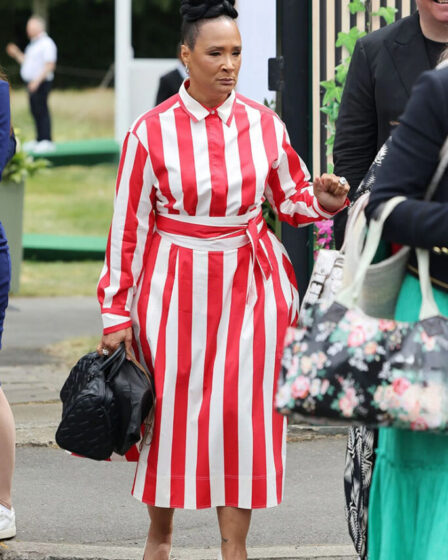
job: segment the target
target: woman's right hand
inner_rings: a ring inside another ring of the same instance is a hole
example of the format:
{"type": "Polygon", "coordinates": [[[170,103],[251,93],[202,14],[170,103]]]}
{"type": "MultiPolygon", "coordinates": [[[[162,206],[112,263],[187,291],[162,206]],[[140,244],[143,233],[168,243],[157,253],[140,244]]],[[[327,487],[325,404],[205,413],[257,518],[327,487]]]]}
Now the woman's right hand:
{"type": "Polygon", "coordinates": [[[124,342],[127,356],[129,357],[133,355],[132,350],[132,341],[133,337],[132,328],[128,327],[129,328],[124,329],[108,334],[103,335],[100,343],[98,344],[97,349],[98,354],[103,355],[103,350],[108,351],[109,355],[113,353],[123,341],[124,342]]]}

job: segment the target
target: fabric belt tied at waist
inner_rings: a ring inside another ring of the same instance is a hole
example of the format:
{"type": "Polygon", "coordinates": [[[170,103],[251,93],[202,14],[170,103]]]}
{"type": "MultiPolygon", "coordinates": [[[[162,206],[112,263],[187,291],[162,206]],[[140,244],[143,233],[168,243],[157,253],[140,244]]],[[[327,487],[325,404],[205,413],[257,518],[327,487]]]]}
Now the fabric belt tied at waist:
{"type": "MultiPolygon", "coordinates": [[[[156,230],[163,237],[175,244],[186,248],[207,251],[224,251],[242,247],[250,243],[252,250],[252,268],[257,262],[266,281],[272,275],[272,267],[265,247],[260,241],[268,230],[261,211],[257,210],[241,216],[208,217],[156,214],[156,230]]],[[[253,279],[251,284],[255,284],[253,279]]]]}

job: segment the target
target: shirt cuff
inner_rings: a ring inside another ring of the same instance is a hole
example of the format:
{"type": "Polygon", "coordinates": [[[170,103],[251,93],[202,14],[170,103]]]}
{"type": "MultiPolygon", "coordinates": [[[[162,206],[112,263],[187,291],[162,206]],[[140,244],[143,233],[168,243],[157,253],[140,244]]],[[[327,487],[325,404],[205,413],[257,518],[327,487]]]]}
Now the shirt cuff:
{"type": "Polygon", "coordinates": [[[313,207],[315,210],[322,218],[326,219],[330,219],[340,212],[342,210],[348,206],[349,206],[350,202],[348,198],[347,197],[344,203],[340,208],[333,212],[329,212],[328,210],[324,209],[322,205],[317,201],[319,200],[315,197],[314,196],[313,207]]]}
{"type": "Polygon", "coordinates": [[[102,313],[103,329],[103,334],[109,334],[132,326],[132,322],[129,315],[122,315],[110,313],[102,313]]]}

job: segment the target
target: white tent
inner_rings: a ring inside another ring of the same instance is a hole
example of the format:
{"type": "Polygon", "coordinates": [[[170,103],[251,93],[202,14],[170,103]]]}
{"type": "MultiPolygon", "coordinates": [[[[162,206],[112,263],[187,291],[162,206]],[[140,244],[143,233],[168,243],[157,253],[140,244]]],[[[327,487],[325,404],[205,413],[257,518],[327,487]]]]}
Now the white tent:
{"type": "MultiPolygon", "coordinates": [[[[177,61],[171,59],[135,59],[132,47],[132,0],[115,0],[115,136],[117,141],[121,143],[127,130],[137,116],[154,106],[158,82],[161,75],[174,67],[177,61]]],[[[273,95],[267,88],[267,59],[276,55],[276,2],[272,0],[238,0],[237,6],[240,14],[238,21],[243,38],[243,64],[237,89],[243,94],[261,102],[272,99],[273,95]]]]}

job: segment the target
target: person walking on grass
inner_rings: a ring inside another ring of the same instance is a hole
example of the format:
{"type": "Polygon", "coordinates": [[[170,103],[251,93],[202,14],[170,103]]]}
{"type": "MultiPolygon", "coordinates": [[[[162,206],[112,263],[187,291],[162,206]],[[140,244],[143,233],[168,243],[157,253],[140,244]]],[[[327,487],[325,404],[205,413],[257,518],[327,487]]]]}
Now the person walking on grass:
{"type": "MultiPolygon", "coordinates": [[[[12,481],[15,461],[15,425],[11,409],[0,384],[0,540],[16,536],[15,513],[12,505],[11,496],[12,481]]],[[[4,167],[15,151],[15,141],[12,132],[10,117],[10,104],[9,85],[4,74],[0,68],[0,181],[4,167]]],[[[7,241],[4,230],[0,221],[0,349],[4,318],[8,302],[11,267],[7,241]]]]}
{"type": "Polygon", "coordinates": [[[282,501],[286,446],[286,421],[272,407],[286,328],[298,319],[298,298],[293,269],[283,247],[264,222],[261,207],[266,196],[280,218],[298,227],[331,217],[346,205],[347,183],[334,175],[325,175],[312,182],[304,163],[291,146],[284,124],[271,109],[235,93],[241,63],[242,43],[236,21],[235,0],[183,0],[180,7],[183,18],[181,57],[189,75],[176,95],[137,119],[125,139],[118,176],[115,206],[104,266],[98,289],[105,331],[97,351],[109,355],[122,341],[155,376],[156,406],[152,440],[143,439],[132,495],[146,504],[151,518],[144,560],[168,560],[171,548],[174,510],[216,507],[221,536],[221,552],[224,560],[247,559],[246,542],[253,509],[277,506],[282,501]]]}
{"type": "Polygon", "coordinates": [[[54,150],[51,131],[51,119],[48,104],[48,99],[52,86],[57,58],[57,48],[54,42],[47,34],[45,21],[41,17],[34,15],[27,22],[26,29],[30,42],[23,53],[16,44],[9,43],[6,48],[7,53],[21,65],[21,76],[28,89],[30,107],[36,129],[36,141],[25,143],[24,148],[28,151],[34,151],[38,153],[54,150]]]}

